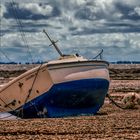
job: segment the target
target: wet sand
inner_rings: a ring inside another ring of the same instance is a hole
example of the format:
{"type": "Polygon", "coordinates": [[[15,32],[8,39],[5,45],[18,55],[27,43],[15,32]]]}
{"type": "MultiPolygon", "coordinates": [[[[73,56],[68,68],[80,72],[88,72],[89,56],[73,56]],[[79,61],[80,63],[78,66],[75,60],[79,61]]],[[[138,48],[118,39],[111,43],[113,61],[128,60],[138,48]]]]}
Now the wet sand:
{"type": "Polygon", "coordinates": [[[16,120],[1,120],[0,123],[1,128],[0,131],[0,138],[1,140],[6,139],[12,140],[19,139],[28,139],[26,140],[33,139],[82,139],[80,140],[95,139],[118,140],[122,139],[139,140],[140,138],[140,113],[138,109],[128,110],[122,110],[113,106],[110,104],[105,104],[103,107],[96,116],[85,116],[77,117],[59,118],[55,119],[55,118],[38,119],[16,120]]]}
{"type": "MultiPolygon", "coordinates": [[[[136,109],[128,109],[124,110],[117,107],[109,102],[108,98],[106,98],[105,103],[96,116],[80,116],[76,117],[58,118],[45,118],[41,119],[11,120],[0,120],[0,127],[1,125],[0,134],[0,140],[8,139],[12,140],[19,139],[29,140],[38,139],[79,139],[84,140],[82,139],[88,140],[92,139],[92,140],[96,139],[115,140],[122,140],[126,139],[131,140],[140,140],[140,107],[138,104],[136,109]]],[[[140,73],[139,68],[135,71],[132,72],[132,67],[129,68],[129,72],[131,73],[131,76],[128,76],[128,70],[125,76],[125,69],[119,66],[120,73],[124,72],[123,77],[119,74],[115,68],[112,70],[116,72],[111,74],[111,82],[109,92],[112,97],[116,101],[120,103],[124,95],[131,92],[135,93],[140,94],[140,84],[139,75],[140,73]],[[114,75],[119,75],[116,79],[114,75]]],[[[5,83],[13,78],[1,78],[1,84],[5,83]]]]}

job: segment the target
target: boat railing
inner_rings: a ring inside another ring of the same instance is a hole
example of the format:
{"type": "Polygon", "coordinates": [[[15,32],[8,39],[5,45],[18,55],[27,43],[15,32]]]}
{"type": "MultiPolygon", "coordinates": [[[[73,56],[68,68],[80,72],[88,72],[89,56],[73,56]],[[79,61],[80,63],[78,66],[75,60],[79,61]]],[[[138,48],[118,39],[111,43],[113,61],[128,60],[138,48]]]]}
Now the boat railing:
{"type": "Polygon", "coordinates": [[[98,57],[101,61],[103,58],[103,49],[92,59],[98,59],[98,57]]]}

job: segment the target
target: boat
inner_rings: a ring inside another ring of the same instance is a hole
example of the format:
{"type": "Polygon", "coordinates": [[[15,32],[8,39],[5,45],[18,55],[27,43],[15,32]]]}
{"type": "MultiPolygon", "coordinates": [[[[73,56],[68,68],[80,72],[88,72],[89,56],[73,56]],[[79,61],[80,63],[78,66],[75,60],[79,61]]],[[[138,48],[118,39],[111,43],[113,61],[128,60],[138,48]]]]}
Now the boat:
{"type": "Polygon", "coordinates": [[[51,39],[45,30],[43,31],[47,36],[57,51],[60,55],[60,58],[44,63],[43,63],[36,67],[29,70],[15,78],[5,85],[0,89],[0,108],[1,112],[7,112],[18,117],[25,118],[41,118],[52,117],[52,118],[73,116],[86,115],[93,115],[97,114],[97,113],[104,103],[105,98],[108,91],[110,81],[108,68],[109,64],[108,62],[103,60],[97,59],[87,59],[82,56],[78,54],[67,55],[63,55],[62,53],[56,44],[56,42],[51,39]]]}

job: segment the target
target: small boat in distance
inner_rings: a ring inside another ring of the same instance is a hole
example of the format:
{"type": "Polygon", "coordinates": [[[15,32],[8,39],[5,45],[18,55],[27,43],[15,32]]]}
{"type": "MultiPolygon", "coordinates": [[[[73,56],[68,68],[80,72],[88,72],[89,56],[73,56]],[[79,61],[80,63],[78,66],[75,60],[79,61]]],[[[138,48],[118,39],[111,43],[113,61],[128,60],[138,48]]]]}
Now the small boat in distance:
{"type": "Polygon", "coordinates": [[[108,91],[110,79],[109,78],[109,71],[108,69],[109,63],[105,61],[96,59],[89,60],[77,54],[71,55],[63,55],[57,46],[55,41],[51,40],[45,29],[44,32],[50,40],[52,44],[60,55],[60,57],[58,60],[54,60],[47,63],[42,64],[22,74],[9,82],[0,89],[0,112],[8,112],[18,117],[25,118],[63,117],[71,116],[84,115],[96,114],[104,103],[105,98],[108,91]]]}

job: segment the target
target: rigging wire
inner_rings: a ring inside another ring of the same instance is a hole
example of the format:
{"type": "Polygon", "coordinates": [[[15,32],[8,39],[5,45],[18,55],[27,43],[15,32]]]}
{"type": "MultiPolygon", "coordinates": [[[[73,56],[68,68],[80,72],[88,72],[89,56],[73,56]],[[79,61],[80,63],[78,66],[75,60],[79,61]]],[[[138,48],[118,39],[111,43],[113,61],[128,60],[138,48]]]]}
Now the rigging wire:
{"type": "MultiPolygon", "coordinates": [[[[4,51],[3,52],[1,46],[0,49],[1,55],[2,53],[5,57],[5,59],[6,57],[8,61],[11,62],[12,62],[12,61],[4,51]]],[[[0,41],[1,41],[1,40],[0,39],[0,41]]]]}
{"type": "MultiPolygon", "coordinates": [[[[17,109],[19,110],[13,109],[13,108],[8,105],[10,104],[7,104],[0,96],[0,100],[6,105],[7,105],[7,107],[17,114],[17,119],[21,113],[21,118],[25,117],[24,116],[23,109],[29,98],[32,92],[34,84],[35,84],[37,77],[41,67],[43,64],[44,63],[41,63],[37,70],[36,75],[35,73],[35,78],[33,79],[33,83],[32,84],[28,94],[25,99],[25,101],[22,107],[23,108],[17,109]]],[[[38,110],[36,106],[34,105],[35,110],[38,112],[38,110]]],[[[9,115],[7,118],[11,116],[13,115],[9,115]]],[[[31,101],[29,102],[32,104],[33,104],[31,101]]],[[[0,117],[0,119],[1,119],[1,118],[0,117]]],[[[2,119],[3,119],[3,118],[2,117],[2,119]]]]}
{"type": "MultiPolygon", "coordinates": [[[[10,62],[12,62],[10,58],[8,56],[4,51],[3,52],[1,46],[2,48],[2,43],[1,45],[2,41],[2,17],[0,17],[0,51],[2,55],[4,55],[6,59],[10,62]]],[[[0,12],[2,12],[1,9],[2,9],[1,6],[1,2],[0,5],[0,12]]],[[[1,58],[1,57],[0,56],[0,58],[1,58]]]]}
{"type": "MultiPolygon", "coordinates": [[[[29,46],[24,33],[22,29],[23,25],[22,24],[18,18],[17,13],[17,11],[14,5],[14,1],[12,0],[12,2],[10,4],[12,8],[14,16],[15,16],[17,24],[19,25],[19,29],[22,39],[25,44],[26,48],[27,47],[29,54],[31,58],[32,63],[33,61],[29,46]]],[[[9,57],[2,51],[1,47],[1,43],[2,39],[1,40],[2,34],[2,26],[1,28],[2,23],[1,22],[2,22],[2,18],[0,18],[0,51],[9,61],[11,61],[9,57]]],[[[7,104],[0,96],[0,100],[12,111],[15,112],[17,111],[8,105],[10,104],[7,104]]],[[[9,117],[13,115],[11,113],[9,116],[1,118],[0,119],[8,118],[9,117]]],[[[0,6],[0,11],[1,9],[1,4],[0,6]]]]}
{"type": "MultiPolygon", "coordinates": [[[[32,61],[33,62],[32,56],[28,43],[26,39],[25,34],[23,31],[23,26],[21,22],[18,17],[17,10],[15,6],[15,4],[13,0],[11,0],[10,4],[12,11],[13,9],[13,14],[15,17],[17,23],[19,27],[19,31],[21,35],[21,37],[24,43],[27,48],[32,61]]],[[[33,87],[35,83],[37,76],[42,65],[42,62],[40,66],[38,69],[35,77],[31,86],[31,89],[30,89],[28,94],[25,100],[25,102],[23,106],[24,108],[24,106],[26,103],[28,99],[32,92],[33,87]]],[[[7,104],[0,96],[0,100],[11,110],[15,112],[19,110],[14,110],[13,108],[8,105],[10,104],[7,104]]],[[[8,56],[1,50],[1,47],[0,49],[1,53],[9,60],[10,60],[8,56]]],[[[1,31],[0,33],[0,44],[1,42],[1,31]]],[[[12,116],[12,114],[6,117],[3,118],[7,118],[11,116],[12,116]]],[[[38,110],[35,105],[35,109],[37,110],[38,113],[38,110]]],[[[1,30],[1,25],[0,28],[1,30]]],[[[1,19],[0,21],[1,23],[1,19]]],[[[21,109],[23,110],[23,108],[21,109]]]]}
{"type": "MultiPolygon", "coordinates": [[[[22,116],[22,119],[24,116],[23,115],[25,114],[23,113],[23,109],[26,103],[26,104],[31,94],[32,94],[33,87],[36,81],[39,72],[39,73],[40,69],[43,64],[42,62],[38,68],[36,74],[35,74],[35,78],[33,79],[33,82],[30,89],[28,95],[26,97],[22,108],[21,108],[21,113],[22,115],[21,116],[22,116]]],[[[32,102],[31,102],[32,103],[32,102]]],[[[35,107],[35,106],[34,106],[35,107]]],[[[35,109],[36,109],[36,108],[35,109]]]]}
{"type": "MultiPolygon", "coordinates": [[[[1,44],[2,38],[1,40],[2,34],[2,18],[0,14],[0,50],[1,48],[1,44]]],[[[2,11],[1,8],[2,10],[1,6],[1,2],[0,4],[0,13],[2,13],[2,11]]],[[[0,58],[1,60],[1,56],[0,58]]]]}
{"type": "Polygon", "coordinates": [[[100,53],[96,55],[93,59],[97,59],[99,57],[101,61],[103,58],[102,54],[103,56],[103,49],[99,52],[100,53]]]}
{"type": "MultiPolygon", "coordinates": [[[[0,52],[9,60],[10,60],[8,56],[1,50],[1,44],[2,38],[1,40],[2,36],[2,17],[0,17],[0,52]]],[[[6,105],[8,104],[0,97],[0,100],[6,105]]],[[[0,4],[0,13],[1,11],[1,2],[0,4]]],[[[8,106],[12,111],[13,109],[12,108],[8,106]]],[[[5,117],[1,118],[0,119],[4,119],[5,117]]],[[[9,117],[12,115],[8,116],[9,117]]],[[[4,109],[3,108],[3,110],[4,110],[4,109]]]]}
{"type": "Polygon", "coordinates": [[[23,25],[21,21],[19,19],[17,9],[15,5],[15,2],[12,0],[11,1],[11,3],[10,1],[11,8],[13,12],[13,14],[16,20],[17,24],[19,27],[19,31],[22,39],[24,43],[26,48],[27,48],[29,55],[31,59],[31,62],[33,62],[33,59],[30,48],[28,44],[28,42],[26,38],[25,34],[23,30],[23,25]]]}

